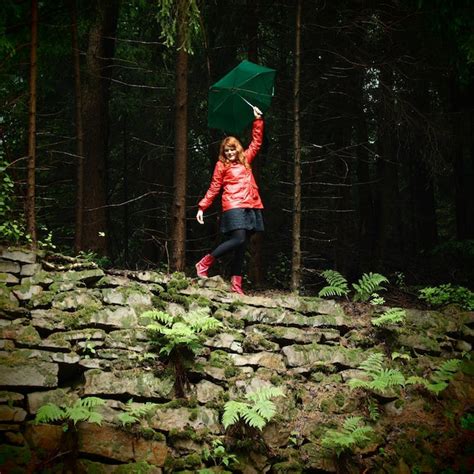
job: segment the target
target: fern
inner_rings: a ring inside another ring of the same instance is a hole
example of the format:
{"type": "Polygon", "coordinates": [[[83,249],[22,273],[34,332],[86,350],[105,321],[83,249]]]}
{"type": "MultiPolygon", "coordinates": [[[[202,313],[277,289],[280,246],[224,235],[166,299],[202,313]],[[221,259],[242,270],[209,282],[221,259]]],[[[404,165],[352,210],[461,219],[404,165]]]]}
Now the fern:
{"type": "Polygon", "coordinates": [[[338,431],[332,429],[328,430],[324,437],[322,439],[322,446],[334,452],[339,456],[344,451],[353,449],[354,446],[365,446],[370,439],[369,434],[373,432],[372,427],[361,425],[362,419],[361,417],[350,417],[345,420],[342,428],[338,431]]]}
{"type": "Polygon", "coordinates": [[[149,402],[146,402],[145,404],[137,406],[132,406],[133,400],[129,400],[126,405],[125,408],[126,411],[118,415],[117,417],[120,422],[123,426],[131,425],[139,421],[140,418],[145,417],[152,411],[156,410],[157,404],[149,402]]]}
{"type": "Polygon", "coordinates": [[[371,420],[376,421],[379,419],[380,415],[379,408],[377,402],[371,398],[369,398],[368,405],[369,416],[371,420]]]}
{"type": "Polygon", "coordinates": [[[200,309],[176,317],[172,317],[168,314],[162,311],[148,311],[142,314],[143,317],[148,317],[154,321],[147,325],[147,329],[152,333],[153,339],[161,346],[160,353],[168,357],[174,350],[186,348],[197,354],[202,348],[202,336],[211,331],[218,329],[223,324],[218,320],[208,315],[206,310],[200,309]]]}
{"type": "Polygon", "coordinates": [[[66,414],[64,410],[56,405],[52,403],[48,403],[40,407],[36,413],[35,422],[37,424],[53,422],[61,421],[65,418],[66,414]]]}
{"type": "Polygon", "coordinates": [[[268,422],[273,418],[276,413],[276,407],[271,398],[281,396],[285,396],[281,388],[277,387],[270,387],[268,388],[262,388],[252,393],[246,395],[247,402],[241,402],[233,400],[227,402],[224,406],[224,411],[222,421],[225,429],[237,423],[241,420],[249,426],[256,429],[261,430],[265,427],[268,422]]]}
{"type": "Polygon", "coordinates": [[[437,396],[442,391],[447,388],[450,382],[458,370],[462,361],[458,359],[449,359],[442,364],[439,368],[435,370],[431,376],[430,380],[417,376],[413,376],[408,379],[409,383],[422,385],[437,396]]]}
{"type": "Polygon", "coordinates": [[[175,382],[174,386],[177,398],[184,396],[185,388],[189,385],[186,370],[186,363],[202,350],[206,334],[216,330],[222,326],[221,322],[215,318],[209,316],[207,309],[201,308],[193,311],[173,317],[162,311],[148,311],[142,314],[142,317],[153,320],[147,325],[147,329],[151,337],[154,344],[159,347],[159,354],[165,358],[172,364],[175,375],[175,382]]]}
{"type": "Polygon", "coordinates": [[[351,379],[348,383],[351,389],[358,388],[362,388],[384,394],[390,389],[405,386],[407,381],[402,373],[395,369],[389,369],[384,367],[384,356],[380,353],[371,354],[368,359],[359,366],[359,369],[363,371],[369,380],[351,379]]]}
{"type": "Polygon", "coordinates": [[[342,296],[346,296],[349,291],[347,280],[338,272],[334,270],[326,270],[320,273],[325,279],[329,285],[321,289],[318,294],[319,297],[342,296]]]}
{"type": "Polygon", "coordinates": [[[355,291],[354,301],[359,301],[366,302],[370,299],[373,294],[386,289],[381,285],[384,283],[388,283],[388,279],[384,276],[380,274],[371,272],[369,273],[364,273],[357,283],[353,283],[353,287],[355,291]]]}
{"type": "Polygon", "coordinates": [[[401,308],[390,308],[381,315],[377,317],[372,319],[372,324],[377,327],[385,326],[392,324],[400,324],[405,322],[406,315],[406,311],[401,308]]]}
{"type": "Polygon", "coordinates": [[[86,421],[90,423],[101,424],[103,417],[101,414],[95,411],[96,407],[105,405],[105,401],[97,397],[85,397],[87,398],[77,400],[72,406],[64,406],[60,407],[54,404],[49,403],[39,408],[35,418],[35,423],[39,424],[41,423],[60,422],[72,422],[74,426],[81,421],[86,421]]]}

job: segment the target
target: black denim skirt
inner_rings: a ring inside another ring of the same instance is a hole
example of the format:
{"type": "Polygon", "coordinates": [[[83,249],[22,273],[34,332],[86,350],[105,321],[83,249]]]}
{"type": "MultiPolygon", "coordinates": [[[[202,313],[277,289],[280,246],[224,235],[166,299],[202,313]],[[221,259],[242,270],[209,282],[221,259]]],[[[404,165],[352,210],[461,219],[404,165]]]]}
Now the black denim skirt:
{"type": "Polygon", "coordinates": [[[238,209],[233,209],[223,212],[220,223],[220,230],[224,235],[238,229],[245,229],[251,231],[260,232],[264,231],[264,225],[262,209],[244,208],[236,208],[238,209]]]}

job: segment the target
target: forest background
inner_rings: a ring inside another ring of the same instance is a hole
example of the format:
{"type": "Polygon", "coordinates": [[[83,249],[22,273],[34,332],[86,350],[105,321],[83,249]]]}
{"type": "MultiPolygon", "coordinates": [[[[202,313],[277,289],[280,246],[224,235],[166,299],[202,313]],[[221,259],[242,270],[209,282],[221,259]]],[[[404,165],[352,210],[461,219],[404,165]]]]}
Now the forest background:
{"type": "Polygon", "coordinates": [[[321,283],[320,270],[334,268],[353,280],[363,272],[378,271],[401,283],[455,283],[472,287],[474,272],[474,12],[469,0],[398,0],[378,1],[158,0],[5,0],[0,3],[0,239],[5,243],[54,246],[64,253],[85,255],[116,267],[191,271],[192,265],[222,239],[218,232],[219,201],[207,213],[204,227],[195,222],[198,201],[208,187],[223,132],[207,128],[207,95],[209,86],[245,58],[277,70],[275,96],[266,118],[265,143],[253,167],[265,207],[266,233],[252,240],[249,277],[256,286],[312,291],[321,283]]]}

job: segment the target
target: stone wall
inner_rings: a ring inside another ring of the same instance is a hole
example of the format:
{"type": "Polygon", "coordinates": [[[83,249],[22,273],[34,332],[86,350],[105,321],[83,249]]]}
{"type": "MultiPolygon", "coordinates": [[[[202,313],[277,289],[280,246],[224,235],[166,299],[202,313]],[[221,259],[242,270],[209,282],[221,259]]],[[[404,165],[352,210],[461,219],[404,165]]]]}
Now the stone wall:
{"type": "MultiPolygon", "coordinates": [[[[80,460],[77,472],[196,472],[204,466],[202,453],[216,439],[221,439],[239,456],[240,464],[233,472],[336,472],[338,462],[321,447],[321,439],[327,429],[340,426],[345,418],[359,414],[369,422],[366,393],[349,389],[347,381],[361,374],[358,368],[371,352],[390,353],[396,350],[410,356],[395,362],[408,374],[427,375],[446,358],[461,358],[471,351],[473,336],[474,314],[449,308],[444,312],[407,310],[407,323],[397,331],[377,331],[370,322],[373,308],[367,305],[340,304],[332,301],[281,294],[237,297],[228,293],[226,285],[219,277],[197,282],[180,275],[166,275],[153,272],[107,272],[88,262],[79,262],[22,250],[2,249],[0,256],[0,408],[0,472],[41,472],[64,461],[66,437],[58,424],[37,425],[32,422],[39,408],[49,402],[69,407],[80,397],[100,397],[106,404],[98,409],[104,418],[101,426],[81,422],[74,433],[80,460]],[[190,369],[186,399],[175,399],[173,375],[165,363],[154,358],[157,349],[151,345],[141,313],[156,307],[174,315],[205,306],[225,327],[205,342],[205,347],[190,369]],[[224,431],[221,421],[223,403],[265,386],[281,386],[287,396],[278,398],[278,414],[258,438],[245,447],[224,431]],[[158,404],[149,416],[124,429],[117,420],[131,399],[136,408],[150,401],[158,404]]],[[[458,375],[438,399],[418,387],[410,387],[392,397],[378,397],[380,419],[372,422],[376,435],[368,448],[357,450],[343,461],[354,473],[370,467],[375,472],[410,472],[410,468],[422,466],[421,472],[435,472],[434,467],[464,460],[461,442],[466,433],[453,423],[472,409],[472,380],[466,370],[458,375]],[[439,441],[426,441],[432,431],[437,431],[439,441]]]]}

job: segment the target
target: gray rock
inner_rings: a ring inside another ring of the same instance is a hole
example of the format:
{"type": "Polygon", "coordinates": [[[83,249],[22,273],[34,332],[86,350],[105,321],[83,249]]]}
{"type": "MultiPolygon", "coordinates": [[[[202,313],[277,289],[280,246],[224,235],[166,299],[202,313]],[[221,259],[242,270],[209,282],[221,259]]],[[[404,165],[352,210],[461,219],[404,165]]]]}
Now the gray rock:
{"type": "Polygon", "coordinates": [[[234,352],[241,354],[243,352],[241,340],[242,340],[242,336],[238,334],[220,333],[215,336],[205,341],[205,346],[221,349],[229,349],[234,352]]]}
{"type": "Polygon", "coordinates": [[[116,306],[112,306],[110,307],[106,307],[93,313],[90,318],[90,322],[96,324],[109,328],[118,329],[131,329],[138,325],[138,319],[135,311],[132,307],[116,306]]]}
{"type": "Polygon", "coordinates": [[[25,263],[36,263],[37,256],[35,252],[22,249],[23,250],[7,249],[2,249],[0,255],[1,258],[18,262],[25,263]]]}
{"type": "Polygon", "coordinates": [[[204,404],[210,401],[217,399],[221,393],[225,390],[220,386],[213,383],[205,380],[201,380],[196,386],[196,393],[197,399],[200,403],[204,404]]]}
{"type": "Polygon", "coordinates": [[[11,285],[18,284],[20,280],[19,279],[19,278],[14,275],[10,273],[2,272],[0,272],[0,283],[9,284],[11,285]]]}
{"type": "Polygon", "coordinates": [[[104,372],[95,370],[85,371],[85,378],[84,395],[121,395],[126,394],[130,396],[135,396],[152,398],[171,399],[173,395],[173,381],[171,377],[163,378],[158,378],[149,372],[138,372],[135,370],[125,370],[118,372],[104,372]]]}
{"type": "Polygon", "coordinates": [[[23,277],[28,277],[33,276],[33,275],[41,270],[41,264],[35,263],[26,263],[28,264],[23,264],[21,267],[20,275],[23,277]]]}
{"type": "Polygon", "coordinates": [[[59,363],[66,364],[74,364],[78,363],[81,358],[79,355],[74,352],[69,352],[71,353],[54,353],[52,356],[52,360],[59,363]]]}
{"type": "Polygon", "coordinates": [[[20,423],[24,421],[26,417],[27,412],[21,408],[17,407],[10,407],[6,405],[0,405],[0,422],[7,422],[20,423]]]}
{"type": "Polygon", "coordinates": [[[356,368],[367,358],[368,352],[361,349],[338,347],[340,346],[331,346],[316,344],[308,345],[293,345],[284,347],[282,351],[286,357],[287,363],[290,367],[313,367],[324,366],[328,364],[337,364],[348,367],[356,368]]]}
{"type": "Polygon", "coordinates": [[[43,288],[38,285],[23,285],[12,288],[14,295],[21,301],[30,300],[33,296],[38,295],[43,292],[43,288]]]}
{"type": "Polygon", "coordinates": [[[25,397],[23,394],[15,392],[5,391],[0,391],[0,403],[3,404],[14,405],[23,401],[25,397]]]}
{"type": "Polygon", "coordinates": [[[53,363],[36,361],[34,360],[20,361],[10,360],[7,364],[4,360],[0,360],[1,367],[0,370],[0,385],[7,387],[56,387],[58,382],[58,365],[53,363]]]}
{"type": "Polygon", "coordinates": [[[257,366],[264,367],[275,370],[280,372],[286,370],[285,364],[281,355],[268,352],[259,352],[261,353],[239,355],[237,354],[228,354],[231,358],[236,366],[257,366]]]}
{"type": "Polygon", "coordinates": [[[4,260],[0,259],[0,272],[3,273],[8,273],[19,274],[21,269],[20,264],[16,262],[12,261],[4,260]]]}
{"type": "Polygon", "coordinates": [[[142,286],[127,286],[129,287],[111,288],[103,289],[102,294],[104,303],[126,306],[137,307],[152,307],[152,293],[142,286]]]}
{"type": "Polygon", "coordinates": [[[79,399],[79,396],[69,388],[63,389],[62,387],[54,390],[33,392],[27,394],[27,403],[28,411],[31,415],[35,415],[40,407],[48,403],[52,403],[59,406],[69,406],[73,405],[75,401],[79,399]]]}
{"type": "Polygon", "coordinates": [[[142,271],[144,272],[134,273],[130,275],[133,278],[140,281],[148,283],[148,282],[153,283],[164,284],[166,285],[171,280],[171,276],[166,274],[150,271],[142,271]]]}
{"type": "Polygon", "coordinates": [[[62,281],[72,281],[74,282],[81,281],[87,284],[93,282],[100,280],[101,278],[105,276],[104,271],[98,268],[90,269],[79,271],[70,270],[66,272],[61,273],[62,281]]]}
{"type": "Polygon", "coordinates": [[[219,421],[218,411],[200,407],[191,409],[183,407],[175,409],[157,409],[150,422],[150,426],[154,428],[162,431],[179,430],[183,430],[189,427],[197,431],[206,429],[213,433],[220,433],[221,429],[219,421]]]}
{"type": "Polygon", "coordinates": [[[102,304],[99,298],[100,294],[95,291],[81,288],[67,293],[60,293],[54,297],[52,304],[53,308],[64,310],[77,310],[83,308],[99,309],[102,305],[102,304]]]}

